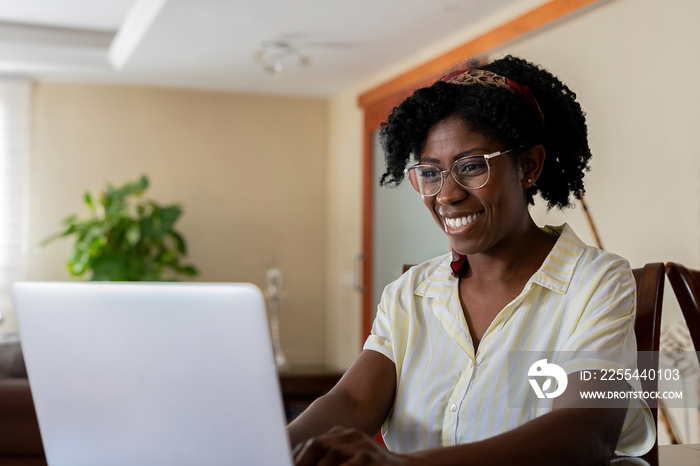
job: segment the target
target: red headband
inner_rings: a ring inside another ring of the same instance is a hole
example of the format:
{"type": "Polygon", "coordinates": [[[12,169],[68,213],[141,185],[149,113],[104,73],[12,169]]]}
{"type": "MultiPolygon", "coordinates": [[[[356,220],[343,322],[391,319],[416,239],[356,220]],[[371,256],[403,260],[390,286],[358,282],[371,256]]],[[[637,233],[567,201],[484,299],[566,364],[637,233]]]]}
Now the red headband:
{"type": "Polygon", "coordinates": [[[528,86],[521,86],[515,81],[492,72],[486,70],[474,69],[458,70],[445,76],[440,80],[451,84],[468,85],[478,84],[494,88],[504,88],[524,98],[529,104],[535,108],[544,120],[544,115],[535,98],[528,86]]]}

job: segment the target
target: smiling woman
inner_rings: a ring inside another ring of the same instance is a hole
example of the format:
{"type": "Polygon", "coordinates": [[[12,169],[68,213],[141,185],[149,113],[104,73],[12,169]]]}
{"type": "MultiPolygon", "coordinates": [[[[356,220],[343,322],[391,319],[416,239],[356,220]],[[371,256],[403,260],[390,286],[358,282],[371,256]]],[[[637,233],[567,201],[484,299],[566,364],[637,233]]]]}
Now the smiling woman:
{"type": "Polygon", "coordinates": [[[296,464],[603,464],[614,455],[642,455],[654,444],[655,430],[652,415],[642,401],[602,405],[578,399],[577,394],[592,388],[618,391],[641,390],[637,383],[587,384],[576,373],[613,368],[635,370],[636,348],[634,335],[635,283],[627,260],[584,244],[568,225],[538,227],[527,210],[537,192],[552,207],[564,208],[584,193],[583,180],[590,156],[585,118],[573,92],[551,73],[525,60],[508,56],[475,69],[460,70],[415,93],[394,109],[380,132],[388,165],[381,184],[399,184],[406,175],[448,240],[453,251],[413,267],[385,289],[363,352],[331,393],[318,400],[288,428],[294,444],[298,444],[296,464]],[[546,401],[538,404],[525,380],[541,361],[568,376],[555,387],[545,381],[546,401]],[[377,447],[370,439],[380,428],[388,450],[377,447]]]}

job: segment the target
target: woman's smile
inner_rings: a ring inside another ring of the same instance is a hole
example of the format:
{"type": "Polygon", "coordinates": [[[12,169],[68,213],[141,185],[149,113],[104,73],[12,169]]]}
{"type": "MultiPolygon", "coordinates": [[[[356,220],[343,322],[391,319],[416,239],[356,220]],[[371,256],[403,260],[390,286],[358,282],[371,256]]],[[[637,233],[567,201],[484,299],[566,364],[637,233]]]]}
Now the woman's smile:
{"type": "Polygon", "coordinates": [[[470,230],[474,227],[474,224],[485,211],[481,210],[475,213],[459,215],[460,214],[453,214],[449,216],[443,216],[445,231],[448,235],[458,235],[470,230]]]}

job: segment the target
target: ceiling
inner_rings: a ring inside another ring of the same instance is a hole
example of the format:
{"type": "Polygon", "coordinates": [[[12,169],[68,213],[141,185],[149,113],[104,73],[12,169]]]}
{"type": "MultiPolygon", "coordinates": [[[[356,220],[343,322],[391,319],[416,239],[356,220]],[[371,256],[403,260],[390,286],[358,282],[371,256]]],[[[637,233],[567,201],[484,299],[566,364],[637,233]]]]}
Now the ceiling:
{"type": "Polygon", "coordinates": [[[107,82],[230,91],[315,96],[328,96],[414,54],[426,46],[515,5],[534,2],[523,0],[0,0],[0,74],[28,76],[34,79],[91,82],[107,82]],[[263,71],[266,64],[269,69],[282,69],[278,74],[263,71]],[[269,46],[266,52],[261,52],[265,43],[269,46]]]}

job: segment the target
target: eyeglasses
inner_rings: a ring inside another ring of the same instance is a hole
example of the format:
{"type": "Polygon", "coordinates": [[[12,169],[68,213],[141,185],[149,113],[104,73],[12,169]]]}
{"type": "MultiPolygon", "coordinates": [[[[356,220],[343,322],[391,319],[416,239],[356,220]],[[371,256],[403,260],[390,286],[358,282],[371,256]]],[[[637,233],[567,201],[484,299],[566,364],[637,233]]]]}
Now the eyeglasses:
{"type": "Polygon", "coordinates": [[[444,183],[444,175],[449,172],[457,183],[463,188],[473,190],[483,188],[487,183],[490,176],[490,169],[489,160],[496,157],[513,151],[515,149],[509,149],[484,155],[468,156],[456,160],[448,170],[441,170],[435,166],[418,164],[403,171],[408,174],[413,188],[424,196],[436,196],[440,191],[444,183]]]}

